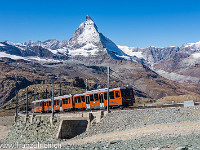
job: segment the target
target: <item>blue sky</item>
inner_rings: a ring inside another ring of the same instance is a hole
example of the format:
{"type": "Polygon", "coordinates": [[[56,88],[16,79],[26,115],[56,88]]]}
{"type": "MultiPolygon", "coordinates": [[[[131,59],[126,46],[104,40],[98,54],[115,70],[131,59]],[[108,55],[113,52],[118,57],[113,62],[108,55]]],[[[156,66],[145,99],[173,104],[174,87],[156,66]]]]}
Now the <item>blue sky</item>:
{"type": "Polygon", "coordinates": [[[89,14],[98,27],[99,31],[116,43],[116,44],[142,48],[149,46],[163,47],[170,46],[180,46],[184,43],[189,42],[196,42],[200,41],[200,0],[122,0],[118,1],[118,0],[113,1],[107,0],[71,0],[28,0],[0,0],[0,41],[8,40],[14,42],[23,42],[31,40],[35,41],[39,40],[43,41],[48,39],[69,40],[72,36],[76,28],[83,22],[86,15],[89,14]]]}

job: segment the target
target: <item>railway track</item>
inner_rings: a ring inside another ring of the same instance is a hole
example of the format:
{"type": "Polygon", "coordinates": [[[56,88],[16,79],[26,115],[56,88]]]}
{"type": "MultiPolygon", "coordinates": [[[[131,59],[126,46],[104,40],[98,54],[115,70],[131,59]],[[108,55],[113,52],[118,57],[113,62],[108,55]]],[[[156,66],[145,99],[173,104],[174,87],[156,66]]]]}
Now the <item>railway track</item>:
{"type": "MultiPolygon", "coordinates": [[[[185,105],[182,103],[178,103],[180,104],[170,104],[162,105],[146,106],[132,106],[120,108],[119,107],[111,108],[110,107],[110,111],[126,110],[142,109],[147,109],[158,108],[162,108],[177,107],[182,107],[185,105]]],[[[82,110],[78,109],[78,110],[65,111],[61,112],[54,112],[57,114],[73,114],[85,112],[96,112],[100,110],[107,110],[105,109],[98,109],[86,110],[82,110]]],[[[34,113],[35,115],[50,114],[52,113],[50,112],[46,113],[34,113]]],[[[195,103],[195,105],[200,105],[200,103],[195,103]]],[[[21,113],[24,114],[26,113],[21,113]]]]}

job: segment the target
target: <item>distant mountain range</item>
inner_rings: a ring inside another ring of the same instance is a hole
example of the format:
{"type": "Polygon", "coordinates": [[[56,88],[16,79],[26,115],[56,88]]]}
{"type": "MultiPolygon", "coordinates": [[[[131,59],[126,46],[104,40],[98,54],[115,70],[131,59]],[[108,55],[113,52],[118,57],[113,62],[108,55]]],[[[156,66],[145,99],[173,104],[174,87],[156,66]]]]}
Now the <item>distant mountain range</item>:
{"type": "Polygon", "coordinates": [[[8,41],[0,42],[0,57],[9,57],[15,59],[40,60],[38,61],[44,60],[42,61],[67,60],[76,57],[80,58],[83,57],[95,57],[105,55],[109,55],[113,58],[117,60],[130,60],[135,62],[142,63],[148,66],[153,70],[165,77],[172,80],[181,82],[194,83],[194,84],[199,83],[200,79],[200,42],[194,43],[188,43],[184,44],[180,47],[175,46],[160,48],[155,47],[151,46],[146,48],[137,48],[117,45],[101,33],[98,32],[97,26],[91,18],[91,17],[87,15],[84,22],[77,28],[73,36],[70,40],[56,41],[58,40],[48,40],[43,42],[39,41],[36,42],[30,41],[27,43],[13,43],[8,41]]]}

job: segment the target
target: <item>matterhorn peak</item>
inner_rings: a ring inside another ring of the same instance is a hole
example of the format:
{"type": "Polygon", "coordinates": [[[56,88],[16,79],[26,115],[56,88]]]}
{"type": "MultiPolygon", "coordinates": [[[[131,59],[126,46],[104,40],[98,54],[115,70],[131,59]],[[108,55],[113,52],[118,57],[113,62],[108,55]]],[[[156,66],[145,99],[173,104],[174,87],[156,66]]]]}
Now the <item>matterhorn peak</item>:
{"type": "Polygon", "coordinates": [[[84,22],[78,27],[73,36],[70,40],[69,42],[70,42],[71,47],[80,48],[84,46],[90,44],[91,46],[91,43],[96,46],[101,44],[100,37],[97,27],[94,22],[89,15],[87,15],[84,22]]]}
{"type": "Polygon", "coordinates": [[[84,22],[80,24],[80,25],[76,30],[73,36],[69,41],[69,54],[72,55],[85,55],[83,56],[94,55],[105,54],[106,52],[116,58],[117,57],[123,57],[123,58],[127,56],[124,52],[117,47],[116,44],[109,39],[104,36],[103,34],[99,33],[96,25],[89,15],[87,15],[84,22]]]}
{"type": "Polygon", "coordinates": [[[89,15],[88,14],[85,18],[85,21],[92,20],[93,21],[89,15]]]}

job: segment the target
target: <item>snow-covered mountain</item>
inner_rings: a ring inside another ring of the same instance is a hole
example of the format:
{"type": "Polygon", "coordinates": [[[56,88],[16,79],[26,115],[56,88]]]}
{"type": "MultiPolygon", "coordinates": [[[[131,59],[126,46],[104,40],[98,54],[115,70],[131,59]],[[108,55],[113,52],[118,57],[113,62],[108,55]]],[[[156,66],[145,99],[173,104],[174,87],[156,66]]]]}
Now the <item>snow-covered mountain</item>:
{"type": "Polygon", "coordinates": [[[182,45],[182,48],[190,48],[191,50],[200,51],[200,40],[199,42],[193,43],[186,43],[182,45]]]}
{"type": "Polygon", "coordinates": [[[175,53],[179,51],[179,47],[173,46],[169,47],[159,48],[152,46],[145,48],[137,48],[133,47],[123,46],[118,45],[118,47],[124,51],[127,55],[134,57],[136,57],[143,60],[147,65],[151,66],[160,61],[164,60],[168,58],[174,53],[175,53]]]}
{"type": "Polygon", "coordinates": [[[65,56],[62,58],[77,56],[89,57],[92,56],[102,55],[107,53],[116,59],[125,59],[130,60],[130,57],[120,49],[118,48],[116,44],[106,37],[101,33],[99,33],[96,25],[89,15],[87,15],[84,22],[80,24],[80,25],[76,30],[73,36],[69,41],[65,40],[61,41],[58,41],[54,39],[50,40],[47,40],[43,42],[39,41],[35,42],[31,41],[22,43],[13,43],[8,41],[2,42],[0,43],[2,48],[2,50],[0,47],[0,51],[2,51],[10,54],[9,50],[10,51],[13,51],[13,49],[16,49],[17,53],[11,53],[14,55],[26,57],[24,56],[38,56],[38,55],[34,53],[30,53],[34,51],[33,49],[40,49],[51,52],[49,54],[54,55],[54,57],[59,57],[65,56]]]}
{"type": "Polygon", "coordinates": [[[107,53],[111,55],[112,57],[117,58],[125,58],[129,59],[128,55],[124,53],[121,49],[118,48],[116,44],[106,37],[101,33],[98,32],[98,29],[96,25],[89,15],[87,15],[84,22],[80,24],[80,25],[76,30],[73,36],[69,41],[68,48],[68,54],[72,56],[81,55],[86,56],[97,55],[101,55],[107,53]]]}
{"type": "Polygon", "coordinates": [[[8,41],[0,42],[0,57],[8,57],[18,59],[30,57],[36,59],[67,59],[71,57],[73,58],[75,57],[80,60],[84,57],[89,58],[94,56],[96,60],[100,56],[109,55],[115,59],[121,59],[130,60],[143,63],[147,65],[152,69],[162,75],[166,75],[172,73],[177,74],[177,78],[180,74],[182,79],[185,78],[184,75],[189,76],[194,79],[195,77],[195,84],[198,80],[196,78],[200,78],[200,74],[199,67],[193,68],[193,66],[200,66],[200,41],[196,43],[184,43],[181,47],[173,46],[169,47],[159,48],[152,46],[145,48],[139,48],[124,46],[117,45],[109,39],[99,32],[97,26],[91,18],[91,17],[87,15],[84,22],[80,24],[74,33],[70,40],[66,40],[60,41],[53,39],[47,40],[43,42],[39,41],[35,42],[31,41],[22,43],[13,43],[8,41]]]}
{"type": "Polygon", "coordinates": [[[174,46],[161,48],[157,48],[153,46],[148,47],[143,49],[139,48],[130,47],[124,46],[117,46],[121,49],[128,55],[134,57],[141,58],[142,62],[149,66],[155,71],[166,78],[176,81],[180,82],[199,83],[200,81],[200,42],[196,42],[198,43],[186,43],[184,44],[180,47],[174,46]]]}

